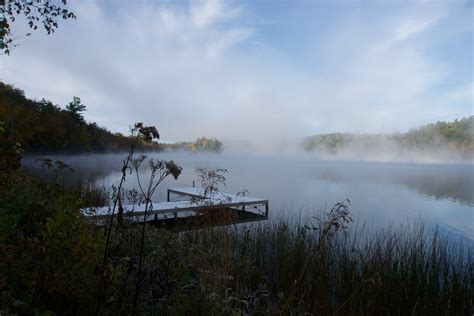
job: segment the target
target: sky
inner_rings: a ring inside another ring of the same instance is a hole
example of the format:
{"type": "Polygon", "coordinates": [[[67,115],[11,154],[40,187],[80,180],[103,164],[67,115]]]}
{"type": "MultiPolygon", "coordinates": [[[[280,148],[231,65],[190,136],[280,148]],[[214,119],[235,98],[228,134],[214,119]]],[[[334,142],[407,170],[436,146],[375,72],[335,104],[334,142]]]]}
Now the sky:
{"type": "Polygon", "coordinates": [[[210,0],[200,1],[110,1],[68,0],[68,6],[78,17],[73,21],[61,22],[57,31],[51,36],[37,30],[29,37],[22,36],[29,31],[20,18],[12,27],[18,45],[9,56],[0,55],[0,79],[25,91],[26,96],[36,99],[48,99],[62,107],[78,95],[87,107],[85,118],[113,131],[127,133],[130,125],[139,121],[156,126],[165,141],[193,140],[201,136],[214,137],[231,142],[253,142],[263,144],[293,140],[314,134],[337,132],[373,133],[384,132],[402,132],[430,122],[454,119],[472,115],[474,111],[474,0],[444,1],[245,1],[210,0]]]}

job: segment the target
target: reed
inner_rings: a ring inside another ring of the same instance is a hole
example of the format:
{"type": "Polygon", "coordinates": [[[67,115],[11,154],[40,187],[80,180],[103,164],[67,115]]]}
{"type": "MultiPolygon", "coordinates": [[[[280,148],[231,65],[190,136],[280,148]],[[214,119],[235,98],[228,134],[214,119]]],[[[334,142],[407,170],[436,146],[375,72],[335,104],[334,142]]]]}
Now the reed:
{"type": "MultiPolygon", "coordinates": [[[[214,227],[177,233],[150,227],[146,230],[145,249],[142,271],[144,278],[138,309],[141,313],[174,314],[233,314],[251,315],[268,314],[359,315],[403,314],[418,315],[471,315],[473,307],[473,272],[472,242],[467,240],[451,239],[434,230],[428,230],[421,224],[384,230],[368,235],[363,230],[353,231],[334,228],[330,234],[326,229],[329,222],[323,218],[312,225],[290,225],[285,221],[277,222],[270,225],[261,224],[229,227],[214,227]]],[[[128,314],[131,302],[124,302],[121,313],[128,314]]]]}

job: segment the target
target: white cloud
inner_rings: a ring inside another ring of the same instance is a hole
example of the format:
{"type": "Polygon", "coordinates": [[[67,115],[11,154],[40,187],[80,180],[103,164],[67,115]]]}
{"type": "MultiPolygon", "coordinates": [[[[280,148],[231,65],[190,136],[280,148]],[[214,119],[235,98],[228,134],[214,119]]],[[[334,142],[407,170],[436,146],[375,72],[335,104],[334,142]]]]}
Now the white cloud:
{"type": "Polygon", "coordinates": [[[241,14],[241,7],[230,7],[225,5],[222,1],[216,0],[209,0],[207,1],[200,1],[190,7],[190,17],[194,23],[195,26],[199,28],[210,26],[219,22],[225,21],[236,17],[241,14]]]}
{"type": "MultiPolygon", "coordinates": [[[[138,6],[121,3],[113,14],[97,2],[75,2],[78,21],[62,24],[56,35],[48,37],[37,33],[26,41],[8,57],[1,56],[0,79],[13,83],[33,97],[45,97],[64,105],[75,95],[80,96],[88,107],[86,118],[116,131],[126,132],[127,126],[136,121],[156,125],[165,139],[175,140],[195,138],[202,135],[219,137],[225,140],[257,140],[265,143],[299,137],[317,132],[344,131],[388,131],[409,129],[432,118],[446,117],[450,110],[442,101],[447,99],[432,89],[446,78],[447,65],[436,62],[419,47],[418,38],[435,26],[441,18],[439,14],[409,12],[395,17],[385,16],[375,21],[357,21],[326,31],[325,43],[314,43],[319,48],[317,63],[319,68],[310,70],[298,65],[299,60],[281,58],[272,42],[259,33],[258,20],[253,25],[242,21],[247,17],[245,8],[224,1],[210,0],[191,4],[149,3],[138,6]]],[[[453,115],[462,117],[467,111],[460,106],[453,115]]]]}
{"type": "Polygon", "coordinates": [[[402,41],[407,39],[428,29],[432,26],[438,21],[439,17],[431,17],[426,19],[406,18],[405,20],[401,21],[397,25],[394,30],[394,41],[402,41]]]}

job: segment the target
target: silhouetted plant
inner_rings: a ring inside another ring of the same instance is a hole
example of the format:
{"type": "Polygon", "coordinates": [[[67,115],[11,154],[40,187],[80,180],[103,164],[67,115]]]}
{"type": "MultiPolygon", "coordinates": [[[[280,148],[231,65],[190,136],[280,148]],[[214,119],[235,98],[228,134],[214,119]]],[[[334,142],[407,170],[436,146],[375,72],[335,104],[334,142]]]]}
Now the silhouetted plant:
{"type": "MultiPolygon", "coordinates": [[[[145,204],[145,211],[143,217],[140,244],[140,251],[138,257],[138,267],[133,304],[133,313],[135,313],[138,301],[140,290],[140,284],[142,280],[142,272],[144,244],[147,218],[149,212],[153,210],[152,196],[160,184],[171,174],[176,180],[180,174],[182,169],[175,163],[171,161],[149,159],[148,164],[151,172],[147,186],[143,186],[139,171],[143,162],[146,160],[147,156],[141,154],[138,158],[134,158],[135,145],[141,140],[149,142],[159,137],[158,132],[155,127],[148,127],[143,125],[143,123],[136,123],[131,131],[133,141],[131,145],[127,158],[123,161],[122,172],[122,176],[118,185],[116,188],[108,226],[104,255],[103,269],[105,269],[108,256],[108,251],[116,208],[118,211],[119,224],[122,225],[124,214],[124,210],[122,204],[123,199],[122,186],[126,179],[128,173],[135,172],[140,192],[140,198],[135,190],[132,195],[134,199],[138,199],[145,204]]],[[[127,282],[131,272],[131,262],[130,262],[127,276],[124,282],[127,282]]],[[[100,308],[97,304],[97,313],[100,313],[100,308]]],[[[105,284],[105,279],[103,278],[103,287],[105,284]]],[[[101,288],[101,293],[105,290],[101,288]]]]}
{"type": "MultiPolygon", "coordinates": [[[[143,200],[145,201],[145,211],[143,216],[141,237],[140,242],[140,248],[138,270],[138,275],[137,279],[132,313],[135,315],[140,291],[140,284],[142,280],[142,267],[143,263],[146,222],[147,222],[148,213],[153,210],[152,196],[158,187],[167,177],[171,175],[176,179],[181,175],[182,168],[173,161],[169,161],[149,159],[148,162],[151,173],[148,182],[148,186],[144,187],[141,182],[139,171],[141,165],[146,158],[145,154],[141,156],[133,160],[132,163],[143,200]]],[[[155,137],[159,135],[155,128],[145,128],[141,127],[140,131],[145,138],[150,141],[155,137]]]]}
{"type": "Polygon", "coordinates": [[[225,201],[225,197],[220,192],[220,186],[226,187],[226,179],[225,174],[227,174],[229,170],[222,168],[214,169],[198,168],[196,170],[198,183],[199,183],[203,190],[203,196],[206,198],[199,202],[206,204],[221,204],[225,201]]]}
{"type": "Polygon", "coordinates": [[[324,214],[323,220],[317,219],[321,226],[317,229],[323,230],[321,232],[323,238],[330,239],[336,234],[341,231],[347,236],[349,233],[349,225],[353,220],[349,208],[351,200],[347,199],[341,202],[338,202],[332,207],[330,211],[324,214]]]}
{"type": "MultiPolygon", "coordinates": [[[[48,35],[54,32],[59,25],[58,23],[58,19],[74,19],[76,18],[75,14],[59,4],[56,4],[60,1],[50,0],[31,0],[27,1],[23,0],[4,0],[0,2],[0,49],[5,54],[10,54],[10,48],[17,46],[14,43],[14,39],[11,35],[11,23],[16,21],[16,17],[23,13],[31,30],[37,30],[38,25],[42,25],[46,31],[48,35]]],[[[62,5],[66,5],[67,0],[61,0],[62,5]]],[[[31,35],[28,32],[26,36],[31,35]]]]}
{"type": "Polygon", "coordinates": [[[82,112],[86,112],[86,106],[81,103],[81,99],[78,97],[74,96],[72,101],[66,106],[66,109],[70,112],[73,119],[74,120],[79,123],[84,123],[84,118],[82,112]]]}
{"type": "MultiPolygon", "coordinates": [[[[114,220],[114,218],[117,207],[119,207],[121,221],[123,216],[123,208],[121,207],[122,195],[122,188],[127,176],[127,172],[132,172],[131,164],[136,168],[138,179],[138,167],[145,158],[144,156],[134,160],[133,157],[136,145],[141,138],[151,142],[155,138],[160,137],[155,127],[145,127],[142,122],[135,123],[131,130],[131,135],[132,141],[127,157],[123,161],[121,178],[117,187],[117,193],[113,201],[106,237],[102,268],[102,269],[106,269],[106,263],[114,220]]],[[[105,286],[105,278],[101,278],[103,279],[101,290],[100,288],[101,297],[103,297],[103,293],[105,286]]],[[[100,313],[100,307],[98,304],[96,313],[100,313]]],[[[140,255],[140,270],[141,268],[142,255],[140,255]]],[[[149,199],[146,200],[147,208],[149,203],[149,199]]],[[[157,168],[154,177],[159,170],[157,168]]],[[[158,184],[155,185],[155,190],[158,184]]],[[[154,184],[152,180],[150,182],[154,184]]],[[[175,169],[173,169],[174,173],[175,169]]]]}

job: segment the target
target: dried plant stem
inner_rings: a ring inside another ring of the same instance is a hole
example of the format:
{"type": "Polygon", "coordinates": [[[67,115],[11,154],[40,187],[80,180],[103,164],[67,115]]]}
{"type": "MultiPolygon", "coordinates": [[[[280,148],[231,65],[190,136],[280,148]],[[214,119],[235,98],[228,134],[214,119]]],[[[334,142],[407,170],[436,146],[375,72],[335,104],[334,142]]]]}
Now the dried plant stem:
{"type": "Polygon", "coordinates": [[[159,161],[155,162],[152,158],[149,162],[151,173],[148,183],[148,186],[145,192],[140,179],[139,170],[141,163],[145,160],[146,156],[143,155],[139,158],[132,162],[136,172],[135,172],[140,190],[145,200],[145,212],[143,216],[140,244],[139,263],[138,268],[133,307],[132,315],[136,314],[139,292],[140,294],[140,287],[142,280],[142,270],[144,253],[145,235],[147,217],[149,212],[153,210],[153,204],[151,198],[158,187],[170,174],[177,178],[181,172],[181,168],[172,162],[159,161]]]}

